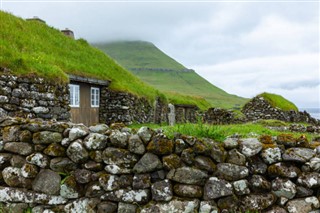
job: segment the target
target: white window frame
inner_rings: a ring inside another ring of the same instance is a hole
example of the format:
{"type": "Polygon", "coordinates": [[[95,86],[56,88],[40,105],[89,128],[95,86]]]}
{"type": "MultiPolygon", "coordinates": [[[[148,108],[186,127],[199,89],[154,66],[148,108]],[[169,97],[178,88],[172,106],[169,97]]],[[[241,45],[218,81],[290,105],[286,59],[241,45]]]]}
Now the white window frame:
{"type": "Polygon", "coordinates": [[[80,107],[80,86],[75,84],[69,84],[69,95],[70,95],[69,99],[70,103],[70,107],[80,107]]]}
{"type": "Polygon", "coordinates": [[[91,87],[90,99],[91,107],[99,107],[100,105],[100,88],[96,87],[91,87]]]}

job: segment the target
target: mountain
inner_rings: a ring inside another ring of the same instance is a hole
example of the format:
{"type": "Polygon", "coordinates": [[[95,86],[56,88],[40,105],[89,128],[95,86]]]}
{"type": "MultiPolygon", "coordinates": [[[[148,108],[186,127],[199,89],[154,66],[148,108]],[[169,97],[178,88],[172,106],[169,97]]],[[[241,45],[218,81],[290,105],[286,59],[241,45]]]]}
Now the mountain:
{"type": "Polygon", "coordinates": [[[237,107],[244,104],[247,100],[247,99],[234,95],[229,94],[223,90],[213,85],[195,72],[194,70],[188,69],[167,55],[150,42],[138,41],[117,41],[119,42],[100,43],[92,44],[103,51],[118,62],[122,66],[126,68],[145,82],[148,83],[166,94],[175,93],[179,93],[184,95],[188,95],[202,97],[215,107],[228,108],[237,107]]]}

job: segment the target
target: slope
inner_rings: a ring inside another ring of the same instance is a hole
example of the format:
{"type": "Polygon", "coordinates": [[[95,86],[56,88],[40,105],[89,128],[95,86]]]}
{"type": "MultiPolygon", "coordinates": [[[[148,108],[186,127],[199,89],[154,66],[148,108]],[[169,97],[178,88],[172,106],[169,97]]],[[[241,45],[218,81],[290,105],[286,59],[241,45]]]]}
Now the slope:
{"type": "Polygon", "coordinates": [[[165,93],[177,93],[201,97],[205,98],[212,106],[226,108],[231,108],[235,106],[243,105],[246,101],[246,99],[233,95],[229,94],[221,89],[213,85],[199,75],[194,71],[186,68],[164,53],[151,43],[140,41],[123,41],[119,42],[103,43],[93,44],[102,50],[113,58],[120,64],[129,70],[145,82],[146,82],[165,93]]]}

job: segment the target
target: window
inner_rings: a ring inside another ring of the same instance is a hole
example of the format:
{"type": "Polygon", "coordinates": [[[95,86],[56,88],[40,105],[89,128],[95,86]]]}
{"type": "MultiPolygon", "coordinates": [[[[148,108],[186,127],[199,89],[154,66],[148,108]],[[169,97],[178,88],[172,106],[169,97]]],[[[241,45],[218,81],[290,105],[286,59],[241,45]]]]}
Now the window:
{"type": "Polygon", "coordinates": [[[91,87],[91,107],[99,107],[100,89],[95,87],[91,87]]]}
{"type": "Polygon", "coordinates": [[[80,105],[80,96],[79,85],[69,84],[70,98],[70,106],[73,107],[79,107],[80,105]]]}

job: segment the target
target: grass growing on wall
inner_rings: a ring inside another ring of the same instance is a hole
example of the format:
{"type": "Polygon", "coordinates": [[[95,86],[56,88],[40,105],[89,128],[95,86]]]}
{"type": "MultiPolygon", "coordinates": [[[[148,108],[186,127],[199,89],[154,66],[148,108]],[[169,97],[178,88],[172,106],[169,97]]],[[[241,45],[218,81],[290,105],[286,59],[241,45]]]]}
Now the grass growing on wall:
{"type": "Polygon", "coordinates": [[[267,101],[268,101],[272,107],[276,108],[276,107],[284,111],[289,111],[291,110],[298,111],[298,109],[296,105],[291,102],[280,95],[268,93],[265,92],[257,96],[262,97],[267,101]]]}

